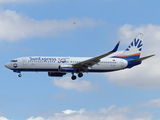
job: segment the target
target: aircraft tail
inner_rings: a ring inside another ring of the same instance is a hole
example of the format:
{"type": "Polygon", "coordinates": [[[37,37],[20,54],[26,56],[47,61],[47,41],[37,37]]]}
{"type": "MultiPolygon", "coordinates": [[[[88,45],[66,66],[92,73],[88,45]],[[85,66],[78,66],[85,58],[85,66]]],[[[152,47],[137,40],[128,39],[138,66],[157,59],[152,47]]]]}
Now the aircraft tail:
{"type": "Polygon", "coordinates": [[[156,56],[154,55],[155,54],[151,55],[137,59],[131,60],[131,62],[140,62],[151,57],[156,56]]]}
{"type": "Polygon", "coordinates": [[[122,58],[128,60],[130,60],[139,59],[141,54],[143,43],[142,39],[143,35],[142,33],[139,33],[137,36],[131,43],[123,53],[119,55],[113,56],[113,58],[122,58]]]}

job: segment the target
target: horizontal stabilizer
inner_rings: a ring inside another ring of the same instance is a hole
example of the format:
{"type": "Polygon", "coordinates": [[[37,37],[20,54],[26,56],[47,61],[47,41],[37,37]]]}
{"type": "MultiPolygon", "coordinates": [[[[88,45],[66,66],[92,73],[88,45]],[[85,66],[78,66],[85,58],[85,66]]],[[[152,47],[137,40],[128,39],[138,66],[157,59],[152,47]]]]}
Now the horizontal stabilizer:
{"type": "Polygon", "coordinates": [[[156,56],[154,55],[150,55],[148,56],[137,59],[131,61],[133,62],[139,62],[149,58],[153,56],[156,56]]]}

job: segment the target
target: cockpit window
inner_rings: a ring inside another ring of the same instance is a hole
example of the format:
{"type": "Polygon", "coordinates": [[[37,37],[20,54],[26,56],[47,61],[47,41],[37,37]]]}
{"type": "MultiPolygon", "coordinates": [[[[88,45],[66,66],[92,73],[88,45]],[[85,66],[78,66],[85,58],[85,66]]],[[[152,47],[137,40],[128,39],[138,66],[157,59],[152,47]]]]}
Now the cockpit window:
{"type": "Polygon", "coordinates": [[[17,62],[17,60],[11,60],[11,62],[17,62]]]}

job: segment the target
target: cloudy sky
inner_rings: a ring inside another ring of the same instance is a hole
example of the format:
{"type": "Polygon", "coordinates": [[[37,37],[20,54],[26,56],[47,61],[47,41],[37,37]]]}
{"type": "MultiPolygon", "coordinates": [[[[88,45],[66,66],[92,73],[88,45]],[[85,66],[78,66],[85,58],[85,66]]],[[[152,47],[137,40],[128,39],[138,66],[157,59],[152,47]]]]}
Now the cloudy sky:
{"type": "Polygon", "coordinates": [[[152,1],[140,0],[0,0],[0,53],[1,57],[0,62],[1,69],[0,88],[0,120],[118,120],[160,120],[160,96],[159,92],[160,88],[160,65],[159,61],[160,57],[160,13],[159,0],[152,1]],[[84,77],[73,81],[70,79],[71,73],[61,78],[56,78],[48,77],[46,73],[22,73],[23,77],[22,78],[18,78],[17,74],[5,68],[4,64],[17,57],[30,56],[63,56],[86,57],[93,57],[107,52],[111,50],[120,39],[121,43],[118,51],[123,51],[130,43],[139,32],[144,33],[144,43],[142,55],[143,56],[154,54],[157,55],[145,61],[140,65],[130,69],[109,73],[84,74],[84,77]]]}

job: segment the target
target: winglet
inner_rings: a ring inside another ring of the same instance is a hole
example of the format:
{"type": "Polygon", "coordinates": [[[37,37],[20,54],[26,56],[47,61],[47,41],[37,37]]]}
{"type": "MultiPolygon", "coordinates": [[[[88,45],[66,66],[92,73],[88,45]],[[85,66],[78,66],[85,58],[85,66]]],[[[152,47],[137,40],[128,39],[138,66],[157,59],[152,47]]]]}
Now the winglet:
{"type": "Polygon", "coordinates": [[[120,42],[119,40],[115,47],[111,52],[116,52],[118,49],[120,42]]]}

